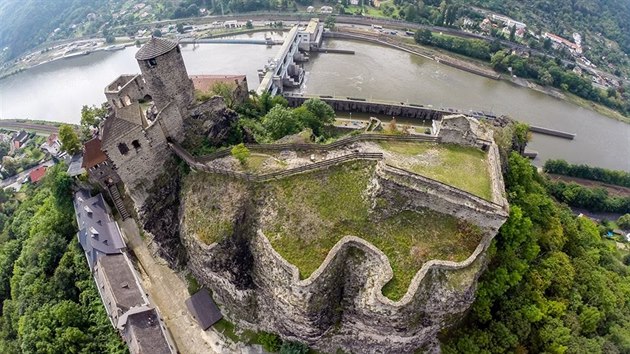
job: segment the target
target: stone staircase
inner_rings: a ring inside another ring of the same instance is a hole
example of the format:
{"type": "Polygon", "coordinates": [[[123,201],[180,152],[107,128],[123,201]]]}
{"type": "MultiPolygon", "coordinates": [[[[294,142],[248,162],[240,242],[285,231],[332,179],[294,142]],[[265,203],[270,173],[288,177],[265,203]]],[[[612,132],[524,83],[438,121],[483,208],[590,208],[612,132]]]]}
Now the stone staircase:
{"type": "Polygon", "coordinates": [[[118,189],[115,185],[109,185],[108,188],[109,193],[111,198],[123,221],[130,217],[130,216],[124,205],[118,189]]]}

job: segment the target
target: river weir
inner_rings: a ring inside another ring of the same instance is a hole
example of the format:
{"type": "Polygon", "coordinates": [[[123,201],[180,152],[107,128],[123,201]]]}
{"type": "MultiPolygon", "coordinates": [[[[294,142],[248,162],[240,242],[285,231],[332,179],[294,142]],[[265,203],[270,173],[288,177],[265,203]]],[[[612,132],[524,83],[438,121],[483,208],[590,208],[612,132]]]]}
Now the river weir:
{"type": "MultiPolygon", "coordinates": [[[[583,163],[606,168],[630,171],[630,125],[603,116],[595,112],[533,90],[519,87],[503,81],[486,78],[404,52],[370,43],[347,40],[325,39],[321,46],[326,48],[353,51],[354,55],[311,52],[309,61],[302,64],[305,71],[304,84],[296,93],[348,97],[422,105],[439,110],[459,110],[465,113],[476,112],[491,112],[495,115],[506,115],[535,126],[576,134],[573,141],[535,133],[529,147],[538,152],[537,165],[550,158],[561,158],[573,163],[583,163]]],[[[134,56],[137,48],[129,47],[122,50],[100,52],[46,64],[4,79],[0,81],[0,118],[36,119],[79,123],[81,106],[103,103],[102,88],[108,84],[112,77],[122,73],[132,74],[138,71],[134,56]]],[[[277,53],[279,47],[243,43],[229,44],[183,44],[182,53],[190,74],[246,74],[250,91],[259,85],[258,70],[266,65],[277,53]]],[[[283,39],[279,32],[260,32],[230,37],[235,39],[248,40],[283,39]]]]}

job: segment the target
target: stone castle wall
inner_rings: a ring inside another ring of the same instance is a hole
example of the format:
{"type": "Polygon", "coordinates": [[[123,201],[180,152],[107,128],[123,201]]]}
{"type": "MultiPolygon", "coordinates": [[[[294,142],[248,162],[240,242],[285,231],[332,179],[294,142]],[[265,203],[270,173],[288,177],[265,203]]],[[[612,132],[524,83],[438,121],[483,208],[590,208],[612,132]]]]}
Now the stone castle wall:
{"type": "Polygon", "coordinates": [[[263,233],[259,230],[248,245],[253,259],[252,276],[255,286],[246,290],[236,290],[226,273],[213,270],[208,259],[231,257],[215,245],[205,246],[193,235],[182,235],[190,257],[189,268],[203,283],[210,286],[225,315],[245,328],[275,332],[287,339],[305,341],[317,349],[333,352],[339,348],[358,353],[412,353],[420,346],[429,351],[439,351],[437,335],[442,329],[453,324],[462,317],[474,300],[477,280],[485,263],[486,250],[494,236],[507,217],[506,205],[499,205],[436,181],[399,170],[380,162],[376,172],[377,196],[399,201],[401,194],[409,204],[399,206],[401,210],[428,208],[467,220],[480,227],[483,233],[483,239],[470,257],[462,262],[455,262],[435,260],[425,263],[413,279],[405,296],[399,301],[393,301],[382,295],[382,288],[393,276],[388,258],[377,248],[362,239],[349,235],[343,238],[332,248],[324,262],[308,279],[300,280],[298,269],[277,253],[263,233]]]}
{"type": "Polygon", "coordinates": [[[171,156],[171,152],[168,147],[166,139],[159,125],[155,124],[145,130],[138,126],[119,137],[114,144],[103,145],[103,148],[106,153],[115,164],[116,171],[122,181],[124,181],[126,191],[133,200],[136,206],[142,206],[148,195],[148,191],[151,187],[154,179],[162,172],[161,168],[166,160],[171,156]],[[124,144],[128,150],[124,155],[117,144],[124,144]]]}
{"type": "Polygon", "coordinates": [[[408,208],[416,209],[421,208],[427,208],[465,220],[485,229],[497,231],[507,217],[507,213],[503,205],[498,205],[459,189],[434,180],[387,165],[381,164],[377,169],[377,174],[380,178],[380,183],[384,184],[386,193],[385,197],[395,199],[391,192],[407,197],[410,205],[401,205],[401,209],[408,208]]]}
{"type": "Polygon", "coordinates": [[[111,106],[115,110],[129,105],[133,102],[143,99],[147,93],[144,82],[144,80],[141,75],[122,75],[105,88],[105,94],[107,101],[111,106]]]}
{"type": "Polygon", "coordinates": [[[411,118],[422,120],[439,120],[444,116],[454,113],[447,111],[443,111],[426,107],[419,105],[413,105],[402,103],[392,103],[368,101],[363,99],[344,98],[327,96],[305,96],[297,94],[285,94],[284,96],[288,101],[290,107],[297,107],[310,98],[318,98],[330,105],[336,112],[349,112],[362,113],[411,118]]]}
{"type": "Polygon", "coordinates": [[[194,98],[194,90],[192,81],[189,77],[178,45],[174,49],[153,59],[147,60],[139,60],[138,63],[140,67],[142,75],[146,83],[147,91],[151,94],[159,112],[163,109],[173,100],[185,116],[185,110],[192,102],[194,98]]]}
{"type": "MultiPolygon", "coordinates": [[[[165,137],[169,138],[175,141],[181,142],[184,138],[184,125],[182,116],[174,101],[172,101],[164,107],[157,115],[155,121],[149,130],[154,129],[156,125],[160,127],[165,137]]],[[[156,135],[156,140],[159,139],[159,135],[156,135]]]]}

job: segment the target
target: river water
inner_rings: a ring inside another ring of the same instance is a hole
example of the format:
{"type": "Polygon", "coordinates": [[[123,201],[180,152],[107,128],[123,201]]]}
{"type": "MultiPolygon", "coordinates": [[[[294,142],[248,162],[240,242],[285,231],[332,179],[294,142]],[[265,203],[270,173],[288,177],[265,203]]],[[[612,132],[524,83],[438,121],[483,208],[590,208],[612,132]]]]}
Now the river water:
{"type": "MultiPolygon", "coordinates": [[[[454,108],[492,111],[497,114],[506,114],[528,123],[575,133],[577,137],[572,141],[535,134],[529,148],[539,152],[538,163],[550,158],[563,158],[571,162],[630,171],[630,125],[604,117],[594,112],[535,91],[515,86],[507,82],[488,79],[406,53],[392,49],[362,42],[330,40],[323,44],[328,47],[355,50],[355,55],[333,54],[314,54],[306,65],[307,75],[302,92],[308,93],[369,98],[454,108]]],[[[65,59],[43,65],[0,81],[0,119],[15,118],[27,118],[78,123],[81,106],[85,104],[99,104],[104,101],[103,88],[120,74],[140,72],[134,57],[137,48],[131,47],[120,51],[93,53],[87,56],[65,59]]],[[[232,44],[203,44],[198,46],[186,45],[182,50],[189,74],[246,74],[250,90],[258,86],[257,70],[263,67],[279,48],[260,45],[232,44]]],[[[264,38],[264,33],[237,36],[236,38],[264,38]]]]}

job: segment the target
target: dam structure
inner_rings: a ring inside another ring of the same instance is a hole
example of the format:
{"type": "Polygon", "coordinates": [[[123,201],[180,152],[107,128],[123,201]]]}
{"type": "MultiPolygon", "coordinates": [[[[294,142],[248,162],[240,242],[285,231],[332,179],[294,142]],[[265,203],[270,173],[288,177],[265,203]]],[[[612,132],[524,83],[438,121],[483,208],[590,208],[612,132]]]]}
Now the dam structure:
{"type": "Polygon", "coordinates": [[[299,88],[303,82],[305,71],[298,63],[309,60],[305,52],[316,50],[319,48],[323,37],[323,26],[318,19],[312,19],[304,30],[296,25],[290,30],[284,40],[280,49],[276,55],[263,70],[258,71],[262,81],[255,92],[259,95],[269,91],[272,95],[281,94],[285,87],[292,88],[299,88]]]}

